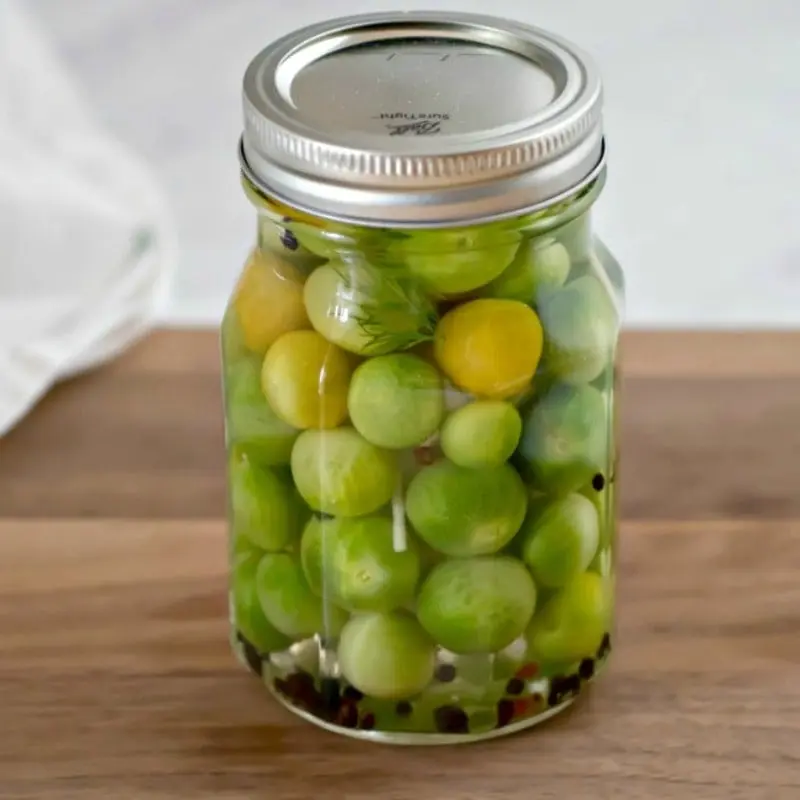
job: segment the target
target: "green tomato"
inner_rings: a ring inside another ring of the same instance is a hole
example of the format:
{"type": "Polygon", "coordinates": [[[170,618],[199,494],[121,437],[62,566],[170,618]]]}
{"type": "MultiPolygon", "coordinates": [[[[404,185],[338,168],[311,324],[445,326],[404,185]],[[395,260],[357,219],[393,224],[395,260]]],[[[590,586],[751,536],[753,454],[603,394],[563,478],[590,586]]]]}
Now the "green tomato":
{"type": "Polygon", "coordinates": [[[338,653],[341,672],[348,682],[370,698],[397,700],[412,697],[423,691],[433,678],[435,665],[435,646],[416,620],[403,612],[392,612],[388,614],[371,614],[355,616],[345,626],[340,637],[338,653]]]}
{"type": "Polygon", "coordinates": [[[390,267],[380,268],[364,263],[356,264],[335,261],[315,270],[304,284],[304,301],[307,315],[313,327],[329,341],[357,355],[380,355],[407,349],[432,338],[438,318],[435,306],[414,279],[399,269],[390,267]]]}
{"type": "Polygon", "coordinates": [[[598,513],[591,501],[579,494],[571,494],[566,497],[541,505],[530,513],[520,532],[522,557],[538,585],[554,588],[562,586],[589,567],[598,549],[599,537],[598,513]]]}
{"type": "Polygon", "coordinates": [[[312,222],[294,219],[284,219],[286,227],[296,238],[300,246],[322,258],[331,260],[354,255],[366,254],[371,257],[383,255],[390,243],[401,235],[397,230],[385,228],[380,229],[359,227],[351,224],[328,220],[312,222]]]}
{"type": "Polygon", "coordinates": [[[351,380],[348,398],[348,408],[352,424],[365,439],[378,446],[393,449],[414,447],[422,444],[436,432],[444,412],[444,396],[441,376],[434,366],[414,354],[403,353],[376,357],[366,361],[357,368],[351,380]]]}
{"type": "Polygon", "coordinates": [[[593,244],[590,215],[585,213],[554,231],[554,236],[567,250],[571,260],[575,264],[588,259],[592,252],[593,244]]]}
{"type": "Polygon", "coordinates": [[[307,513],[299,496],[290,483],[274,471],[253,463],[245,456],[234,453],[229,462],[229,483],[231,522],[234,536],[247,538],[251,543],[265,551],[280,551],[299,535],[305,522],[307,513]]]}
{"type": "Polygon", "coordinates": [[[508,646],[524,632],[534,612],[536,601],[536,588],[529,572],[519,560],[505,556],[449,560],[437,566],[424,582],[417,600],[417,617],[427,632],[438,644],[455,653],[485,653],[501,651],[508,646]]]}
{"type": "Polygon", "coordinates": [[[616,525],[616,519],[617,513],[615,491],[615,483],[605,479],[604,488],[599,492],[591,485],[583,488],[580,493],[591,502],[597,511],[600,530],[600,548],[613,546],[616,525]]]}
{"type": "Polygon", "coordinates": [[[320,517],[315,515],[307,523],[302,533],[300,549],[300,557],[304,575],[312,592],[321,597],[325,594],[327,589],[324,579],[327,564],[332,560],[332,553],[334,546],[335,525],[329,524],[335,520],[320,517]]]}
{"type": "Polygon", "coordinates": [[[527,505],[527,495],[523,482],[515,470],[507,464],[492,468],[470,469],[443,460],[421,470],[411,481],[406,496],[406,513],[416,531],[431,547],[447,555],[457,557],[491,554],[503,548],[515,535],[523,522],[527,505]]]}
{"type": "Polygon", "coordinates": [[[481,293],[488,297],[517,300],[532,306],[547,293],[564,285],[570,272],[571,264],[569,253],[563,245],[551,238],[541,239],[534,238],[523,242],[510,266],[481,293]]]}
{"type": "Polygon", "coordinates": [[[319,512],[336,516],[355,517],[373,513],[390,501],[398,484],[400,473],[397,462],[393,454],[370,443],[352,428],[344,427],[331,430],[307,430],[300,435],[292,452],[291,461],[292,474],[298,491],[312,509],[319,512]]]}
{"type": "Polygon", "coordinates": [[[261,387],[261,359],[247,356],[228,365],[225,371],[225,400],[226,436],[229,445],[244,453],[253,460],[268,466],[289,463],[291,452],[299,431],[279,418],[270,407],[261,387]]]}
{"type": "Polygon", "coordinates": [[[543,367],[546,372],[563,381],[575,384],[590,383],[599,377],[613,360],[618,330],[617,312],[611,299],[597,279],[587,275],[570,283],[565,287],[546,296],[538,309],[545,336],[545,345],[543,355],[543,367]]]}
{"type": "Polygon", "coordinates": [[[596,573],[607,580],[612,578],[614,573],[614,558],[612,549],[610,548],[602,548],[598,550],[588,569],[596,573]]]}
{"type": "Polygon", "coordinates": [[[320,256],[301,244],[295,233],[269,217],[264,216],[259,218],[259,247],[272,251],[301,270],[304,274],[308,274],[315,268],[325,263],[328,256],[320,256]]]}
{"type": "Polygon", "coordinates": [[[268,621],[263,612],[258,597],[256,576],[259,564],[263,554],[257,551],[252,551],[247,555],[243,555],[235,562],[231,575],[231,598],[233,618],[235,627],[261,654],[283,651],[291,645],[291,639],[280,632],[268,621]]]}
{"type": "Polygon", "coordinates": [[[329,637],[337,637],[347,619],[345,611],[329,603],[325,603],[313,593],[306,580],[300,562],[293,556],[286,553],[268,554],[259,562],[256,578],[258,598],[265,617],[277,630],[293,640],[297,641],[319,634],[329,637]]]}
{"type": "Polygon", "coordinates": [[[611,610],[611,596],[608,586],[602,577],[593,572],[585,572],[575,577],[544,605],[535,615],[526,633],[529,645],[529,658],[534,661],[554,663],[568,663],[594,656],[610,626],[611,610]]]}
{"type": "Polygon", "coordinates": [[[521,235],[516,231],[480,226],[468,228],[445,230],[421,230],[413,232],[390,248],[390,258],[397,258],[432,294],[440,296],[455,296],[467,293],[486,285],[496,278],[512,263],[520,243],[521,235]]]}
{"type": "Polygon", "coordinates": [[[589,482],[596,473],[604,473],[607,469],[610,432],[606,401],[603,395],[591,386],[571,386],[559,384],[550,389],[544,396],[533,404],[523,424],[523,431],[518,450],[518,456],[523,465],[531,474],[538,490],[553,494],[566,494],[578,490],[589,482]]]}
{"type": "Polygon", "coordinates": [[[606,277],[616,303],[621,307],[624,301],[625,291],[625,277],[620,264],[604,243],[597,237],[593,243],[593,251],[590,258],[593,275],[602,274],[606,277]]]}
{"type": "Polygon", "coordinates": [[[393,548],[392,520],[386,517],[374,516],[351,519],[314,519],[307,525],[302,538],[301,555],[304,571],[310,586],[324,597],[330,597],[334,603],[352,612],[386,612],[412,604],[420,572],[420,558],[412,548],[399,553],[393,548]]]}
{"type": "Polygon", "coordinates": [[[247,560],[252,557],[256,557],[256,561],[266,552],[252,543],[252,541],[247,537],[232,531],[229,540],[229,561],[233,570],[239,563],[247,560]]]}
{"type": "Polygon", "coordinates": [[[286,220],[287,229],[292,233],[299,245],[307,251],[324,260],[336,258],[354,246],[353,235],[355,231],[351,226],[326,220],[325,226],[323,227],[295,220],[286,220]]]}
{"type": "Polygon", "coordinates": [[[220,329],[220,349],[222,357],[223,367],[222,371],[224,383],[228,381],[228,374],[237,367],[241,359],[252,355],[244,343],[243,334],[235,308],[229,304],[224,314],[220,329]]]}
{"type": "Polygon", "coordinates": [[[509,459],[517,447],[522,431],[522,422],[519,412],[513,404],[503,401],[487,401],[474,402],[464,406],[450,414],[442,427],[440,444],[446,457],[459,466],[473,468],[499,466],[509,459]]]}

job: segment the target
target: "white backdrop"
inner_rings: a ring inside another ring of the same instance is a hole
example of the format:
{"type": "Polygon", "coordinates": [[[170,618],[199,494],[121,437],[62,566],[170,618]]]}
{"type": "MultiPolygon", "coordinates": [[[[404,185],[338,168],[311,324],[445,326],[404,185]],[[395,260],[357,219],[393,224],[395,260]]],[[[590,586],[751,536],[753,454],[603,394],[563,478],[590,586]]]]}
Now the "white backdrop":
{"type": "Polygon", "coordinates": [[[635,326],[793,326],[800,323],[800,4],[795,0],[469,0],[413,2],[373,0],[28,0],[28,4],[66,59],[102,121],[152,163],[168,192],[180,227],[181,261],[165,318],[178,323],[215,323],[252,235],[252,215],[239,189],[235,148],[240,126],[239,80],[249,58],[268,41],[298,25],[332,16],[367,10],[420,7],[491,11],[549,28],[577,41],[599,61],[606,83],[611,177],[597,213],[601,232],[624,265],[628,280],[628,323],[635,326]]]}

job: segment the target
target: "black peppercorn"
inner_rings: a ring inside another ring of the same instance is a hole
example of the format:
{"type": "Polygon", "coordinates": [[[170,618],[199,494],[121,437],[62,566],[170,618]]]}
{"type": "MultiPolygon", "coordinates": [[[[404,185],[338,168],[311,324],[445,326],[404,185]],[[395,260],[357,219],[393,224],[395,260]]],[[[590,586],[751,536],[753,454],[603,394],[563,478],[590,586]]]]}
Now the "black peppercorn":
{"type": "Polygon", "coordinates": [[[290,251],[297,251],[299,244],[295,236],[291,231],[284,229],[281,234],[280,239],[283,246],[290,251]]]}
{"type": "Polygon", "coordinates": [[[454,665],[450,664],[442,664],[437,667],[435,676],[438,681],[442,683],[448,683],[453,681],[456,676],[456,669],[454,665]]]}
{"type": "Polygon", "coordinates": [[[242,646],[245,659],[248,666],[251,671],[260,676],[262,675],[263,669],[262,656],[254,646],[239,633],[237,637],[242,646]]]}
{"type": "Polygon", "coordinates": [[[550,686],[547,701],[549,706],[556,706],[562,703],[566,696],[566,690],[565,683],[566,679],[562,676],[553,676],[550,681],[550,686]]]}
{"type": "Polygon", "coordinates": [[[501,699],[497,705],[497,716],[498,720],[497,725],[498,728],[504,727],[512,721],[515,709],[514,702],[508,699],[501,699]]]}
{"type": "Polygon", "coordinates": [[[445,733],[459,734],[469,732],[469,719],[466,713],[460,708],[456,706],[441,706],[434,711],[434,719],[438,731],[445,733]]]}
{"type": "Polygon", "coordinates": [[[595,667],[594,659],[588,658],[580,662],[578,674],[582,680],[587,681],[591,679],[594,675],[595,667]]]}
{"type": "Polygon", "coordinates": [[[341,703],[341,695],[339,681],[332,678],[323,678],[320,683],[320,693],[323,706],[327,709],[333,711],[338,710],[341,703]]]}
{"type": "Polygon", "coordinates": [[[576,696],[580,691],[581,686],[580,682],[580,678],[578,674],[572,674],[565,678],[562,685],[565,695],[570,696],[576,696]]]}
{"type": "Polygon", "coordinates": [[[412,705],[407,701],[402,701],[397,704],[395,710],[397,715],[400,717],[407,717],[411,715],[413,711],[412,705]]]}
{"type": "Polygon", "coordinates": [[[610,651],[611,647],[610,635],[606,633],[603,638],[600,646],[597,653],[597,659],[600,660],[606,657],[610,651]]]}

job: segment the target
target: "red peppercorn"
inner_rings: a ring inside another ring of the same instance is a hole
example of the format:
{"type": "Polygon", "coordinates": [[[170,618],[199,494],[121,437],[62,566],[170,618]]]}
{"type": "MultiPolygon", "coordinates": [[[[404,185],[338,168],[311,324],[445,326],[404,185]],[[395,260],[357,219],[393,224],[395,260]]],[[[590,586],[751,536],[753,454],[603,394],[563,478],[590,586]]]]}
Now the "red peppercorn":
{"type": "Polygon", "coordinates": [[[539,665],[535,663],[529,663],[520,668],[515,675],[516,678],[523,680],[531,679],[537,675],[539,671],[539,665]]]}
{"type": "Polygon", "coordinates": [[[342,704],[337,714],[337,723],[346,728],[353,728],[357,727],[358,721],[358,711],[355,703],[348,701],[342,702],[342,704]]]}
{"type": "Polygon", "coordinates": [[[422,446],[414,449],[414,457],[418,464],[426,466],[433,464],[436,459],[436,454],[434,448],[429,446],[422,446]]]}
{"type": "Polygon", "coordinates": [[[519,718],[526,717],[535,709],[537,704],[529,696],[524,698],[520,698],[513,701],[514,707],[514,717],[519,718]]]}
{"type": "Polygon", "coordinates": [[[360,724],[360,728],[364,730],[373,730],[376,722],[374,714],[368,712],[361,720],[360,724]]]}

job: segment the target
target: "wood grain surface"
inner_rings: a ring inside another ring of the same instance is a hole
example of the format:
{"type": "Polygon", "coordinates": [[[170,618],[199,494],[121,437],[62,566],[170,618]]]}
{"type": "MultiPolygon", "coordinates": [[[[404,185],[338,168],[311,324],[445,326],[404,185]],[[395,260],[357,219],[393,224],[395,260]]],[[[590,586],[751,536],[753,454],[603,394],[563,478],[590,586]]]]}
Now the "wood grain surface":
{"type": "Polygon", "coordinates": [[[800,334],[630,333],[624,343],[621,575],[618,636],[611,669],[574,709],[536,730],[468,748],[397,749],[355,742],[312,728],[276,705],[233,659],[227,645],[223,463],[216,341],[211,333],[165,332],[153,336],[115,364],[56,388],[16,430],[0,441],[0,799],[177,800],[184,798],[459,800],[587,799],[642,800],[790,800],[800,795],[800,334]]]}

